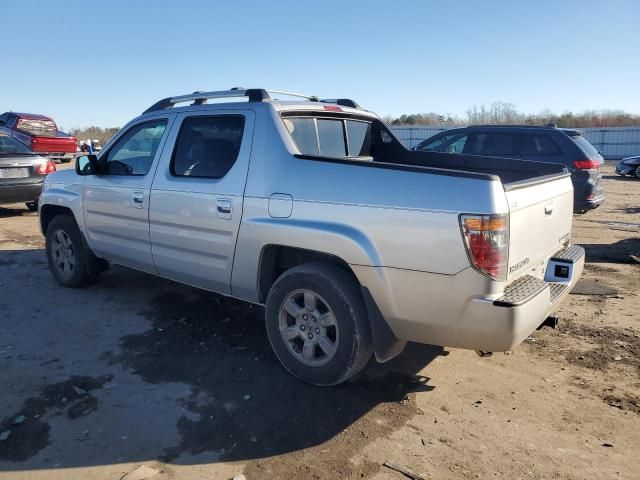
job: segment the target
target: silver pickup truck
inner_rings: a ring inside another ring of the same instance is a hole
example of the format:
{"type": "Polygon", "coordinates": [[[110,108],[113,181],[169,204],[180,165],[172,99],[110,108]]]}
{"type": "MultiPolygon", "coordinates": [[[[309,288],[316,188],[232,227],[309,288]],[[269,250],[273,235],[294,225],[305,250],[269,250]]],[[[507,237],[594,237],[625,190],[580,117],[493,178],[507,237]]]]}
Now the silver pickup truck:
{"type": "Polygon", "coordinates": [[[60,171],[47,176],[39,208],[50,268],[57,282],[68,287],[80,287],[94,281],[110,262],[265,306],[266,330],[273,349],[284,366],[297,377],[316,385],[335,385],[360,372],[373,355],[382,363],[400,353],[407,341],[490,352],[512,350],[552,314],[582,274],[585,250],[570,243],[573,195],[570,175],[562,165],[499,158],[408,150],[374,113],[362,109],[350,99],[321,100],[315,97],[292,100],[275,100],[292,94],[257,89],[236,89],[218,92],[203,92],[163,99],[125,126],[98,154],[78,157],[75,170],[60,171]]]}

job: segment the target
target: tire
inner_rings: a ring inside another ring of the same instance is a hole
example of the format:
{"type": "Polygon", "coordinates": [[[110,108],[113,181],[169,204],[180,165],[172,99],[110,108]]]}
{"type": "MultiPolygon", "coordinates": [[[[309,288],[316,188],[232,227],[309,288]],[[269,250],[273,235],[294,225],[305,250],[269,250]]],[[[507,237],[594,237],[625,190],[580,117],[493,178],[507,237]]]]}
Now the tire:
{"type": "Polygon", "coordinates": [[[48,226],[46,234],[46,250],[50,271],[57,282],[63,286],[71,288],[79,288],[95,282],[101,270],[100,260],[88,247],[72,215],[61,215],[53,218],[48,226]]]}
{"type": "Polygon", "coordinates": [[[30,212],[34,212],[38,210],[38,199],[36,199],[36,200],[28,202],[25,203],[25,204],[27,208],[30,212]]]}
{"type": "Polygon", "coordinates": [[[62,162],[60,163],[66,164],[71,162],[71,159],[69,158],[64,158],[60,160],[62,162]]]}
{"type": "Polygon", "coordinates": [[[320,386],[336,385],[346,381],[361,371],[371,358],[373,351],[369,322],[359,286],[349,273],[334,265],[319,263],[311,263],[297,266],[285,272],[276,280],[269,293],[265,311],[266,327],[270,343],[276,355],[285,368],[295,376],[308,383],[320,386]]]}
{"type": "Polygon", "coordinates": [[[637,179],[640,179],[640,167],[639,167],[635,170],[634,174],[637,179]]]}

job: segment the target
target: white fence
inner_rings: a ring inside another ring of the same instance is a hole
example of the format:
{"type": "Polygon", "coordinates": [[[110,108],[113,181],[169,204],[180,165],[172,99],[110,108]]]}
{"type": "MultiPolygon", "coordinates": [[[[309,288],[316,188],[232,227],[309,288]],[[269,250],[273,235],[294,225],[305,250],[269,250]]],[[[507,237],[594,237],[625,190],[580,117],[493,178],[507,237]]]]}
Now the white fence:
{"type": "MultiPolygon", "coordinates": [[[[583,131],[585,138],[600,151],[606,159],[617,159],[634,155],[640,155],[640,127],[604,127],[602,128],[580,128],[579,130],[583,131]]],[[[391,126],[391,129],[395,132],[399,139],[409,147],[413,147],[422,141],[440,132],[449,129],[445,127],[429,126],[391,126]]]]}

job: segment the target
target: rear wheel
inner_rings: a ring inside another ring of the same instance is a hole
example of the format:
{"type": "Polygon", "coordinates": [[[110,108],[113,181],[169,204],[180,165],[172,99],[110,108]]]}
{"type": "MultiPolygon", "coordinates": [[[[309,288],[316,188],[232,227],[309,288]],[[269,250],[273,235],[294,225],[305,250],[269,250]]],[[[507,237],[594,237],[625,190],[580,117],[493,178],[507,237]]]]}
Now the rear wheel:
{"type": "Polygon", "coordinates": [[[100,261],[87,246],[72,215],[61,215],[56,217],[50,222],[46,234],[46,248],[49,266],[52,274],[58,283],[66,287],[76,288],[88,285],[96,280],[101,270],[100,261]]]}
{"type": "Polygon", "coordinates": [[[640,167],[638,167],[637,169],[636,167],[635,173],[635,177],[639,179],[640,179],[640,167]]]}
{"type": "Polygon", "coordinates": [[[373,352],[369,325],[366,311],[357,282],[344,269],[328,264],[312,263],[295,267],[282,274],[270,290],[265,313],[268,337],[275,353],[285,368],[297,377],[311,384],[326,386],[342,383],[355,375],[365,367],[373,352]]]}

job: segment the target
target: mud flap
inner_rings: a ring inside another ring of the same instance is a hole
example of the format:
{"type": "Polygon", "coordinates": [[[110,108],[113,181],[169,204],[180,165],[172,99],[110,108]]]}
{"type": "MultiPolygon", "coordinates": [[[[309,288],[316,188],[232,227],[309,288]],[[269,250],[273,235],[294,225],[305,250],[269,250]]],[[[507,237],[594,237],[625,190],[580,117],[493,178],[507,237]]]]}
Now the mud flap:
{"type": "Polygon", "coordinates": [[[366,306],[371,332],[373,345],[376,359],[379,363],[383,363],[392,359],[401,353],[404,349],[407,342],[406,340],[399,340],[392,331],[381,313],[370,292],[366,287],[361,286],[363,298],[366,306]]]}

